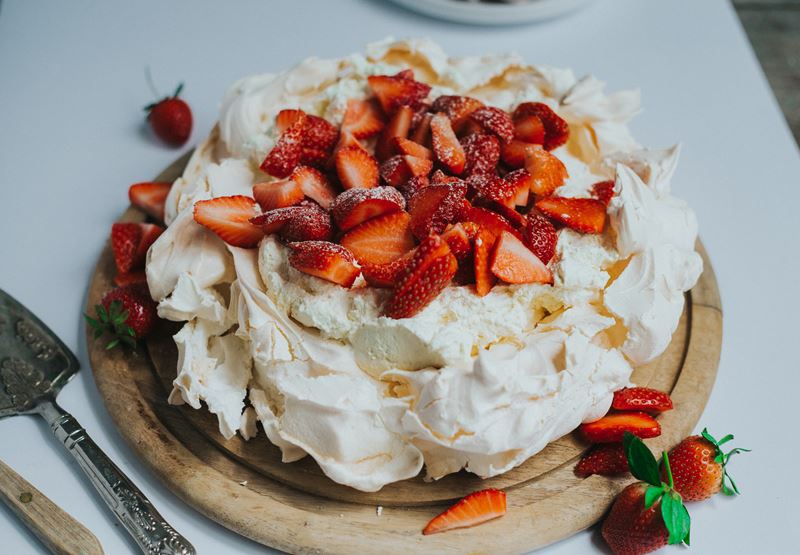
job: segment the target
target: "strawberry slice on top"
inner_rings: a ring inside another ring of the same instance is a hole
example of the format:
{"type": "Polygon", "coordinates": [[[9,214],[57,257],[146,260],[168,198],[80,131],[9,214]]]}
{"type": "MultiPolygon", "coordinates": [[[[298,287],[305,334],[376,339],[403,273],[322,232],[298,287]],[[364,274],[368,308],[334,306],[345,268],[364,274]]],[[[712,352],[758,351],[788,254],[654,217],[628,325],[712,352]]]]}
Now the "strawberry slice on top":
{"type": "Polygon", "coordinates": [[[363,139],[372,137],[380,133],[385,125],[384,117],[379,106],[376,105],[374,101],[369,100],[349,99],[347,104],[347,108],[342,122],[341,133],[349,133],[358,139],[363,139]]]}
{"type": "Polygon", "coordinates": [[[290,179],[297,184],[304,195],[314,201],[326,210],[329,209],[336,196],[336,192],[326,176],[316,169],[308,166],[298,166],[292,173],[290,179]]]}
{"type": "Polygon", "coordinates": [[[592,186],[592,196],[601,202],[608,207],[614,195],[615,180],[607,180],[596,183],[592,186]]]}
{"type": "Polygon", "coordinates": [[[290,265],[301,272],[335,283],[347,288],[351,287],[360,272],[351,253],[343,246],[325,241],[301,241],[288,244],[292,251],[288,257],[290,265]]]}
{"type": "Polygon", "coordinates": [[[129,189],[129,199],[132,204],[153,218],[161,222],[164,222],[165,206],[165,202],[171,188],[172,184],[164,182],[144,182],[131,185],[129,189]]]}
{"type": "Polygon", "coordinates": [[[250,223],[251,219],[258,215],[258,205],[253,198],[241,195],[228,196],[199,201],[194,205],[194,220],[212,231],[229,245],[246,248],[252,248],[256,247],[264,235],[260,228],[250,223]]]}
{"type": "Polygon", "coordinates": [[[419,157],[410,155],[396,155],[383,162],[380,167],[380,173],[384,182],[394,187],[398,187],[413,177],[429,174],[433,167],[433,162],[429,159],[419,157]]]}
{"type": "Polygon", "coordinates": [[[161,226],[145,223],[123,223],[119,222],[112,225],[111,238],[111,244],[117,269],[120,274],[126,274],[144,267],[145,260],[147,251],[164,230],[161,226]]]}
{"type": "Polygon", "coordinates": [[[525,149],[525,168],[531,175],[531,191],[537,195],[542,196],[546,196],[550,195],[568,179],[568,172],[562,161],[538,145],[525,149]]]}
{"type": "Polygon", "coordinates": [[[452,128],[449,118],[443,113],[436,113],[431,120],[432,144],[436,159],[452,173],[459,176],[463,172],[466,162],[466,155],[452,128]]]}
{"type": "Polygon", "coordinates": [[[393,262],[414,248],[414,239],[410,229],[410,217],[406,212],[398,211],[370,219],[351,229],[340,239],[340,243],[352,252],[361,265],[382,265],[393,262]]]}
{"type": "Polygon", "coordinates": [[[547,197],[539,200],[535,203],[535,207],[547,217],[568,227],[584,233],[602,233],[606,218],[606,208],[604,204],[596,199],[579,198],[547,197]]]}
{"type": "Polygon", "coordinates": [[[362,148],[354,147],[347,147],[339,150],[335,156],[335,161],[336,171],[343,188],[347,189],[356,188],[371,188],[378,186],[379,176],[379,169],[378,162],[367,151],[362,148]]]}
{"type": "Polygon", "coordinates": [[[488,229],[479,227],[474,244],[474,270],[475,288],[477,295],[482,297],[488,294],[497,280],[496,276],[491,272],[490,265],[490,258],[496,239],[496,235],[488,229]]]}
{"type": "Polygon", "coordinates": [[[510,143],[514,138],[515,127],[511,117],[504,111],[498,108],[486,106],[472,112],[469,119],[486,132],[494,135],[503,143],[510,143]]]}
{"type": "Polygon", "coordinates": [[[549,263],[555,254],[557,243],[557,233],[555,228],[549,220],[537,212],[529,212],[526,217],[527,222],[522,231],[522,235],[523,243],[545,264],[549,263]]]}
{"type": "Polygon", "coordinates": [[[466,162],[465,161],[464,176],[494,174],[500,159],[500,145],[498,139],[493,135],[473,133],[461,139],[461,144],[464,150],[466,162]]]}
{"type": "Polygon", "coordinates": [[[405,207],[405,200],[400,192],[392,187],[377,187],[369,189],[350,189],[342,193],[337,197],[332,206],[333,217],[340,230],[346,231],[369,219],[393,212],[402,211],[405,207]]]}
{"type": "Polygon", "coordinates": [[[304,140],[306,133],[308,116],[300,110],[295,120],[280,136],[277,142],[267,155],[260,166],[261,171],[278,178],[285,178],[289,176],[296,166],[300,164],[304,146],[304,140]]]}
{"type": "Polygon", "coordinates": [[[406,138],[411,128],[414,112],[410,106],[401,106],[392,116],[382,132],[376,144],[375,151],[375,156],[381,161],[385,160],[394,155],[396,138],[406,138]]]}
{"type": "Polygon", "coordinates": [[[411,215],[411,228],[414,236],[421,240],[433,233],[437,234],[443,232],[447,225],[456,221],[462,216],[465,206],[466,184],[460,181],[442,184],[432,184],[423,188],[409,200],[409,211],[411,215]]]}
{"type": "Polygon", "coordinates": [[[435,99],[431,106],[431,111],[435,113],[440,112],[444,112],[451,121],[454,131],[460,132],[468,120],[470,115],[477,110],[485,106],[481,101],[470,97],[451,95],[443,95],[435,99]]]}
{"type": "Polygon", "coordinates": [[[257,183],[253,186],[253,196],[263,211],[267,211],[278,208],[282,208],[298,204],[303,200],[304,196],[302,189],[293,179],[285,179],[271,182],[257,183]]]}
{"type": "Polygon", "coordinates": [[[400,106],[415,106],[422,102],[428,95],[431,89],[429,85],[417,81],[412,78],[407,78],[407,74],[400,74],[394,75],[374,75],[368,77],[368,83],[381,105],[386,114],[393,115],[400,106]]]}
{"type": "Polygon", "coordinates": [[[506,493],[496,489],[487,489],[472,493],[462,499],[429,522],[423,531],[424,536],[445,531],[477,525],[502,516],[506,513],[506,493]]]}
{"type": "Polygon", "coordinates": [[[527,283],[538,283],[553,284],[553,274],[542,261],[514,235],[505,231],[500,234],[494,247],[490,263],[490,268],[493,274],[505,282],[514,284],[527,283]]]}
{"type": "Polygon", "coordinates": [[[546,104],[539,102],[525,102],[518,105],[513,114],[513,119],[518,120],[526,116],[533,115],[538,117],[544,127],[545,133],[543,145],[545,149],[549,151],[565,144],[569,137],[569,126],[565,120],[559,116],[546,104]]]}

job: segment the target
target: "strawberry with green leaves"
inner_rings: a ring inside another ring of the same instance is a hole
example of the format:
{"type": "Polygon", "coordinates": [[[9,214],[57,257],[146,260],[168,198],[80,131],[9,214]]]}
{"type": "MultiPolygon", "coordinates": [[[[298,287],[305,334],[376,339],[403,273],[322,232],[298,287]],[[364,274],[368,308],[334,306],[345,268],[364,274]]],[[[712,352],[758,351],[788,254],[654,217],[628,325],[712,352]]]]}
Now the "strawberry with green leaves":
{"type": "Polygon", "coordinates": [[[137,340],[144,338],[151,332],[157,320],[157,313],[156,304],[151,297],[146,283],[135,283],[121,287],[115,288],[106,293],[99,304],[95,306],[95,317],[84,315],[88,324],[93,328],[95,340],[107,333],[111,336],[111,341],[106,345],[106,349],[112,349],[121,344],[132,348],[136,347],[137,340]]]}
{"type": "Polygon", "coordinates": [[[148,105],[144,109],[147,113],[147,119],[154,133],[165,142],[174,146],[179,146],[186,142],[191,134],[192,124],[192,113],[187,103],[179,97],[184,83],[180,83],[172,96],[163,98],[157,102],[148,105]]]}
{"type": "Polygon", "coordinates": [[[630,433],[625,433],[623,445],[631,472],[640,481],[626,487],[617,497],[601,528],[601,534],[615,555],[639,555],[652,552],[668,544],[689,544],[690,534],[690,517],[684,505],[680,493],[676,491],[668,454],[664,452],[663,459],[667,482],[662,481],[657,461],[641,440],[630,433]]]}

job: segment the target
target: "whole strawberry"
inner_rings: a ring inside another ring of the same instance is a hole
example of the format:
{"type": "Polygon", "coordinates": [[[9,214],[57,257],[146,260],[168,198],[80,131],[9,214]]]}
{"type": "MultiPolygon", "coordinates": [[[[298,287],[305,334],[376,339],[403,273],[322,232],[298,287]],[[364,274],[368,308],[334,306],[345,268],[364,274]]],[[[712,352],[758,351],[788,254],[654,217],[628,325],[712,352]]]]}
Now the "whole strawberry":
{"type": "Polygon", "coordinates": [[[659,475],[659,466],[651,452],[640,439],[627,432],[623,440],[623,445],[631,473],[642,481],[630,485],[618,495],[601,528],[601,534],[615,555],[640,555],[654,551],[668,544],[689,543],[690,525],[690,517],[683,504],[680,494],[675,490],[670,469],[669,456],[664,452],[664,461],[667,474],[667,482],[662,482],[659,475]]]}
{"type": "Polygon", "coordinates": [[[96,318],[85,315],[87,322],[94,330],[94,335],[96,339],[109,332],[111,340],[105,348],[110,349],[122,344],[132,347],[136,347],[136,341],[145,337],[150,333],[157,319],[156,303],[152,300],[146,283],[135,283],[113,289],[102,298],[101,303],[95,306],[96,318]]]}
{"type": "Polygon", "coordinates": [[[145,107],[148,122],[156,135],[165,142],[174,146],[180,146],[188,140],[192,127],[192,115],[191,110],[186,102],[178,97],[182,90],[184,84],[180,83],[173,95],[145,107]]]}
{"type": "MultiPolygon", "coordinates": [[[[721,490],[726,495],[734,495],[740,493],[734,481],[727,473],[726,466],[731,456],[749,450],[736,447],[726,454],[722,451],[721,446],[735,437],[730,434],[717,441],[705,428],[700,435],[687,437],[669,452],[669,456],[676,490],[680,493],[685,501],[698,501],[707,499],[721,490]]],[[[666,469],[662,469],[663,476],[666,469]]]]}

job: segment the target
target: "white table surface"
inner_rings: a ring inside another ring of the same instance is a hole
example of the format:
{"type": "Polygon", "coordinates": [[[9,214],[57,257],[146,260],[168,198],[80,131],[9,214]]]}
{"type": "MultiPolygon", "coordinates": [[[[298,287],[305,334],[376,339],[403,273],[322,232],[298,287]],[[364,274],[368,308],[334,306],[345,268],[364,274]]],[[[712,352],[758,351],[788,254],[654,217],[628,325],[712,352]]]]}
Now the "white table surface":
{"type": "MultiPolygon", "coordinates": [[[[366,42],[388,36],[432,36],[454,55],[516,50],[532,61],[572,67],[580,74],[590,72],[607,81],[610,89],[641,87],[645,109],[632,126],[643,145],[665,146],[681,140],[685,148],[673,188],[696,209],[703,238],[717,272],[725,313],[725,337],[717,383],[700,423],[718,434],[736,432],[737,443],[755,449],[731,465],[744,496],[691,505],[693,553],[783,553],[796,542],[796,523],[800,514],[792,487],[798,453],[795,427],[800,368],[795,352],[798,336],[800,253],[797,207],[800,203],[800,157],[732,8],[723,0],[657,2],[636,0],[596,2],[580,13],[545,24],[512,28],[474,28],[430,20],[380,0],[195,2],[41,1],[5,0],[0,11],[0,285],[39,315],[78,355],[84,368],[59,398],[165,516],[202,553],[263,553],[268,550],[226,530],[182,503],[143,467],[115,430],[98,395],[88,365],[81,316],[88,280],[114,219],[125,209],[128,184],[152,177],[191,145],[175,151],[160,145],[144,131],[141,107],[151,100],[143,75],[147,64],[164,94],[182,80],[196,120],[191,144],[200,141],[216,119],[218,103],[227,86],[242,75],[282,69],[310,55],[337,56],[360,50],[366,42]]],[[[0,457],[99,536],[107,554],[133,553],[134,547],[42,423],[32,416],[0,420],[0,457]]],[[[0,553],[39,553],[44,549],[4,507],[0,509],[0,553]]],[[[589,531],[543,550],[554,555],[604,551],[599,534],[589,531]]]]}

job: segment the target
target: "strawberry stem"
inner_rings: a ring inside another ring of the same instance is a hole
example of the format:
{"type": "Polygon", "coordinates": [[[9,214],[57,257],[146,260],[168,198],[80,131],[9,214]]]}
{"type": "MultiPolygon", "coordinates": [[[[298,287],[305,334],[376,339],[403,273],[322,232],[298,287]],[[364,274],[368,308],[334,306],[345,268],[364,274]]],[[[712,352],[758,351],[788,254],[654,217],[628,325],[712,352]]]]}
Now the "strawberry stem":
{"type": "Polygon", "coordinates": [[[674,489],[674,482],[673,477],[670,466],[668,455],[667,451],[663,451],[662,454],[664,464],[669,483],[670,489],[674,489]]]}
{"type": "Polygon", "coordinates": [[[151,73],[150,67],[146,65],[145,72],[146,81],[152,93],[155,98],[159,98],[160,96],[154,84],[151,73]]]}
{"type": "Polygon", "coordinates": [[[182,91],[184,86],[184,84],[182,81],[177,87],[172,97],[173,98],[178,98],[178,97],[182,91]]]}

